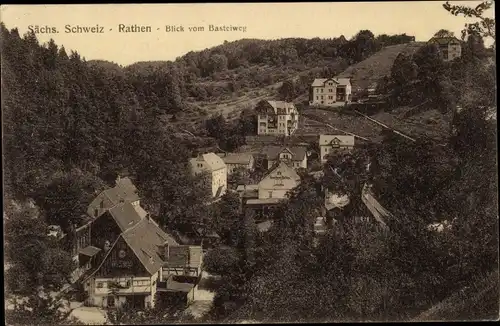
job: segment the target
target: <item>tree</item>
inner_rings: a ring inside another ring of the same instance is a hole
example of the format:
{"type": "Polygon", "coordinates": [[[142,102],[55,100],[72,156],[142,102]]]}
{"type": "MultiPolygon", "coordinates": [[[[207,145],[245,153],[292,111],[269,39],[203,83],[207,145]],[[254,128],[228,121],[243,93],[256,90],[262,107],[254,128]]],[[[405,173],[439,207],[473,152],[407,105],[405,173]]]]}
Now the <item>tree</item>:
{"type": "Polygon", "coordinates": [[[295,84],[293,80],[285,80],[279,90],[280,98],[281,100],[286,101],[292,101],[295,97],[296,96],[295,91],[295,84]]]}
{"type": "Polygon", "coordinates": [[[454,33],[448,30],[444,29],[440,29],[439,31],[434,34],[434,37],[438,38],[453,37],[454,37],[454,33]]]}
{"type": "Polygon", "coordinates": [[[479,20],[479,21],[472,23],[466,23],[465,27],[462,31],[462,39],[465,40],[466,35],[471,34],[480,35],[485,38],[492,38],[494,47],[495,43],[495,20],[491,18],[484,17],[485,12],[493,7],[493,1],[484,1],[479,4],[474,8],[466,6],[460,5],[452,5],[447,1],[443,6],[443,8],[455,16],[462,15],[465,17],[475,18],[479,20]]]}
{"type": "Polygon", "coordinates": [[[85,220],[88,204],[93,200],[94,196],[104,189],[104,185],[102,181],[89,174],[85,174],[78,170],[74,170],[69,173],[60,173],[53,176],[51,183],[41,190],[41,195],[36,199],[48,223],[61,226],[64,233],[69,233],[72,225],[78,226],[85,220]]]}
{"type": "Polygon", "coordinates": [[[25,294],[36,293],[40,289],[44,289],[54,291],[61,289],[70,279],[70,275],[73,270],[72,258],[58,246],[58,243],[47,235],[48,231],[47,226],[37,213],[36,208],[24,207],[19,211],[9,212],[8,218],[5,222],[5,254],[10,266],[6,273],[6,285],[10,292],[25,294]],[[24,275],[23,280],[19,279],[19,275],[24,275]]]}
{"type": "Polygon", "coordinates": [[[236,240],[237,234],[233,231],[238,228],[242,218],[241,209],[241,204],[239,195],[233,192],[228,192],[222,196],[221,200],[212,205],[210,209],[210,224],[227,244],[233,244],[236,240]]]}

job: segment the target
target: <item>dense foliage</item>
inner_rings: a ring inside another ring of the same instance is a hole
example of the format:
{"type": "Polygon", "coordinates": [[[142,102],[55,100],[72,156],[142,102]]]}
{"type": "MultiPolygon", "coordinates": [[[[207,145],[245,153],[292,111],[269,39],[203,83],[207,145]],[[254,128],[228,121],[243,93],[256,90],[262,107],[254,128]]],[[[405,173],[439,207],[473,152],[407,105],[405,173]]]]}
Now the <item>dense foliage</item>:
{"type": "MultiPolygon", "coordinates": [[[[492,272],[498,265],[498,222],[496,198],[495,126],[488,116],[490,107],[496,107],[494,65],[488,65],[481,33],[470,33],[462,60],[445,64],[431,45],[412,56],[399,56],[385,85],[395,106],[427,101],[431,107],[453,115],[449,138],[444,145],[422,138],[413,143],[389,133],[382,144],[356,149],[353,153],[332,156],[325,167],[321,181],[302,173],[302,184],[290,194],[289,205],[279,205],[273,225],[267,233],[258,232],[252,211],[241,212],[238,198],[230,193],[208,210],[203,178],[190,176],[187,163],[200,146],[213,146],[213,141],[184,137],[186,131],[177,129],[176,120],[194,108],[189,101],[212,101],[249,87],[266,87],[280,80],[276,70],[296,70],[322,65],[321,74],[330,74],[362,60],[386,46],[413,41],[409,35],[378,35],[363,29],[349,41],[343,37],[332,39],[239,40],[199,52],[191,52],[173,62],[140,63],[124,68],[105,62],[86,62],[76,51],[69,54],[52,41],[41,47],[33,33],[20,37],[16,29],[9,31],[2,25],[2,109],[4,125],[5,188],[15,203],[31,197],[36,205],[7,210],[5,249],[9,264],[5,283],[10,292],[28,296],[25,304],[18,304],[9,317],[16,322],[61,323],[60,303],[45,294],[66,284],[72,267],[70,258],[47,234],[47,224],[59,224],[66,232],[83,221],[87,203],[124,168],[132,174],[146,208],[167,228],[207,225],[218,231],[227,246],[209,252],[204,267],[222,278],[211,316],[217,320],[252,319],[276,321],[389,320],[412,318],[471,283],[474,276],[492,272]],[[349,195],[351,200],[345,214],[324,237],[314,236],[313,223],[320,216],[324,189],[349,195]],[[395,218],[387,221],[390,232],[382,232],[376,223],[362,222],[354,218],[367,213],[362,209],[361,188],[370,182],[377,197],[395,218]],[[442,232],[428,230],[429,223],[445,224],[442,232]],[[456,103],[465,108],[459,113],[456,103]]],[[[209,135],[222,150],[230,151],[243,144],[249,131],[255,129],[255,117],[245,110],[234,122],[218,114],[208,119],[199,134],[209,135]]],[[[151,310],[141,315],[116,311],[109,316],[115,321],[162,322],[176,320],[179,316],[151,310]]],[[[282,100],[290,100],[304,91],[317,71],[284,81],[278,91],[282,100]]],[[[472,12],[456,9],[466,15],[472,12]]]]}
{"type": "MultiPolygon", "coordinates": [[[[223,258],[225,286],[217,292],[213,316],[229,321],[246,320],[294,322],[311,321],[410,320],[437,309],[452,312],[448,315],[438,315],[444,319],[484,319],[498,316],[498,276],[490,277],[498,273],[498,225],[496,161],[496,121],[491,119],[491,112],[496,113],[494,66],[489,63],[480,35],[474,34],[468,37],[461,60],[450,63],[444,63],[433,46],[425,46],[412,57],[402,55],[397,59],[387,85],[395,106],[426,102],[424,109],[438,109],[444,114],[452,114],[449,136],[444,144],[423,138],[414,142],[387,132],[382,143],[359,148],[350,153],[341,153],[330,157],[325,167],[323,180],[317,182],[304,175],[302,185],[291,194],[288,206],[282,206],[269,232],[250,246],[264,258],[252,265],[252,272],[243,276],[238,270],[227,267],[232,261],[235,267],[240,262],[223,258]],[[349,195],[351,202],[345,209],[344,218],[338,220],[325,236],[314,239],[311,229],[318,212],[318,183],[331,191],[349,195]],[[376,197],[392,213],[386,221],[388,229],[382,229],[373,221],[369,223],[356,218],[368,214],[361,203],[362,187],[369,182],[376,197]],[[467,305],[467,315],[453,305],[459,299],[461,307],[467,305]],[[488,301],[488,308],[480,308],[482,300],[488,301]],[[473,293],[469,299],[461,295],[465,291],[473,293]],[[478,286],[478,280],[485,276],[485,281],[478,286]]],[[[287,82],[281,90],[284,98],[293,91],[292,83],[287,82]]]]}

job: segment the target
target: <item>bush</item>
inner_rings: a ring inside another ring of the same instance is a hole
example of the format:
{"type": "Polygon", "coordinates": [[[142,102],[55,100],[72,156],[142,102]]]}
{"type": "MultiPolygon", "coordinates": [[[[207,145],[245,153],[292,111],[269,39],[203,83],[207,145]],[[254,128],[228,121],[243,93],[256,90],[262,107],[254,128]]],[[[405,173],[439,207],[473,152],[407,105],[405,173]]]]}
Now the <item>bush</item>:
{"type": "Polygon", "coordinates": [[[239,260],[238,253],[235,248],[225,247],[218,247],[208,251],[203,260],[203,270],[204,270],[211,274],[220,275],[227,275],[235,267],[239,260]]]}

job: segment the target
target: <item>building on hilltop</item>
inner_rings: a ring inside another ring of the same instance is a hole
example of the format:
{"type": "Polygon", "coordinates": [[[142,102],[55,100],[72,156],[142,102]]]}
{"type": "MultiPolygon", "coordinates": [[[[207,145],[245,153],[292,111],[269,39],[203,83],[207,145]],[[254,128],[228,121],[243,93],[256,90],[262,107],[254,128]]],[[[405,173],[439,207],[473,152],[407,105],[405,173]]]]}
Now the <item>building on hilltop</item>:
{"type": "Polygon", "coordinates": [[[321,163],[323,164],[327,162],[328,156],[332,153],[342,151],[351,151],[354,147],[355,141],[355,137],[350,135],[320,135],[319,142],[321,163]]]}
{"type": "Polygon", "coordinates": [[[350,78],[319,78],[314,80],[311,85],[311,89],[309,101],[309,104],[315,106],[341,106],[351,102],[352,98],[352,88],[350,78]]]}
{"type": "Polygon", "coordinates": [[[307,151],[306,147],[296,146],[284,147],[286,146],[267,146],[262,149],[261,154],[265,156],[267,160],[268,164],[267,168],[270,169],[274,166],[279,162],[285,162],[291,167],[295,169],[303,168],[307,168],[307,151]]]}
{"type": "Polygon", "coordinates": [[[255,160],[251,153],[217,153],[218,156],[222,158],[227,167],[227,171],[228,175],[232,174],[236,169],[241,168],[250,171],[254,169],[255,160]]]}
{"type": "Polygon", "coordinates": [[[224,195],[227,190],[227,173],[228,175],[227,167],[222,158],[221,158],[214,153],[207,153],[205,154],[200,154],[195,158],[190,158],[190,163],[193,173],[197,175],[204,173],[207,175],[208,181],[211,186],[212,197],[216,199],[224,195]]]}
{"type": "Polygon", "coordinates": [[[298,129],[299,113],[297,109],[293,103],[281,101],[262,101],[257,104],[256,109],[258,116],[258,126],[257,135],[277,135],[290,136],[298,129]]]}
{"type": "Polygon", "coordinates": [[[446,61],[451,61],[457,58],[460,58],[462,53],[462,45],[461,47],[462,42],[454,36],[448,36],[444,37],[432,37],[428,42],[428,44],[435,44],[438,48],[443,60],[446,61]]]}

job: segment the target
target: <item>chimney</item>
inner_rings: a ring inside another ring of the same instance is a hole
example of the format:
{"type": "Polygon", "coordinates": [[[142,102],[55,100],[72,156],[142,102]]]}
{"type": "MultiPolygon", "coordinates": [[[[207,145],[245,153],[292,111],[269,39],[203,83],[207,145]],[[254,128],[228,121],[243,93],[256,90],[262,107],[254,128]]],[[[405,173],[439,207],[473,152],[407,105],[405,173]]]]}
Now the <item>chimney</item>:
{"type": "Polygon", "coordinates": [[[119,175],[118,174],[116,181],[116,185],[118,185],[121,180],[121,176],[119,175]]]}

